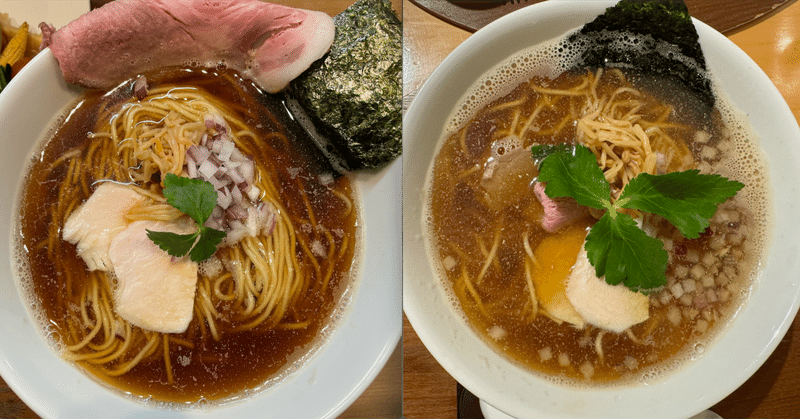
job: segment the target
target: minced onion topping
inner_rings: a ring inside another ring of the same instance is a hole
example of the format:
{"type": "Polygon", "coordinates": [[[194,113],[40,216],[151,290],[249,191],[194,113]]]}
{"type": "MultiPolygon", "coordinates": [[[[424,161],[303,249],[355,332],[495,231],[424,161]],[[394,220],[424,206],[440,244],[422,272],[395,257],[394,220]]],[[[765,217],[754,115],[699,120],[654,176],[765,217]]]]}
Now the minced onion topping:
{"type": "Polygon", "coordinates": [[[217,205],[205,225],[214,228],[226,231],[227,235],[221,246],[233,244],[247,236],[255,236],[262,232],[270,234],[274,228],[276,215],[273,207],[270,203],[260,201],[261,191],[255,184],[255,164],[252,158],[243,154],[232,139],[229,125],[219,114],[205,114],[204,121],[207,130],[201,137],[200,144],[190,146],[185,153],[185,171],[188,177],[204,180],[212,184],[217,192],[217,205]]]}

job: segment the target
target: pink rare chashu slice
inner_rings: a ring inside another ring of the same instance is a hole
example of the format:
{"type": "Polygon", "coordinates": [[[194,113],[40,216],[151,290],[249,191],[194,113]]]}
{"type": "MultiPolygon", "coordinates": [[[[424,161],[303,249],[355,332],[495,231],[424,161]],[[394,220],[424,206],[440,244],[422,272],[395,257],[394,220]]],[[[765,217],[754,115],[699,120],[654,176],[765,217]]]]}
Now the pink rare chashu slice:
{"type": "Polygon", "coordinates": [[[544,229],[549,232],[555,232],[588,214],[587,208],[580,205],[572,198],[568,197],[560,198],[551,198],[545,194],[546,185],[542,182],[536,182],[534,186],[534,195],[542,205],[544,210],[544,214],[541,220],[541,224],[544,229]]]}
{"type": "Polygon", "coordinates": [[[222,63],[250,77],[265,90],[271,93],[278,92],[328,51],[333,41],[335,30],[332,18],[325,13],[292,8],[255,0],[116,0],[79,18],[53,33],[47,43],[58,61],[66,81],[92,88],[111,89],[123,81],[148,71],[170,66],[196,64],[210,66],[222,63]]]}

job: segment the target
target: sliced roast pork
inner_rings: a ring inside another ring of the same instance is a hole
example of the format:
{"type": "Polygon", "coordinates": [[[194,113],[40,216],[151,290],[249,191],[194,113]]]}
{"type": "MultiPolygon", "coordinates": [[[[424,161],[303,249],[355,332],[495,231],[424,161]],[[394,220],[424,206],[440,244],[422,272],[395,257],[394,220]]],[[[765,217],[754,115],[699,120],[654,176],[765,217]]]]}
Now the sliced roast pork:
{"type": "Polygon", "coordinates": [[[536,197],[541,203],[544,209],[544,215],[541,221],[542,227],[549,232],[553,232],[562,228],[587,215],[588,215],[588,209],[580,205],[571,197],[555,198],[551,198],[545,194],[546,185],[542,182],[537,182],[534,186],[534,193],[536,197]]]}
{"type": "Polygon", "coordinates": [[[116,0],[77,19],[54,33],[45,41],[57,59],[67,81],[92,88],[109,89],[139,74],[169,66],[196,64],[208,66],[225,65],[250,77],[264,89],[272,93],[279,91],[329,50],[335,34],[333,20],[325,13],[294,8],[253,0],[116,0]]]}

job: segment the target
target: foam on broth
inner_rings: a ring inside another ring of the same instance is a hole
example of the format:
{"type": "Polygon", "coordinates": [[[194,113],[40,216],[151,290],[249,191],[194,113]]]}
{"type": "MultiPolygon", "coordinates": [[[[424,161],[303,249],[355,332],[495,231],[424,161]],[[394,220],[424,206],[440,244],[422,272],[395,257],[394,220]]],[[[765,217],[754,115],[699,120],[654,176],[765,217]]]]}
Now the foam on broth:
{"type": "MultiPolygon", "coordinates": [[[[436,159],[429,169],[425,187],[426,199],[423,216],[426,246],[431,257],[430,261],[455,311],[491,346],[511,360],[547,379],[560,384],[580,387],[598,385],[626,385],[651,382],[666,376],[700,356],[726,328],[739,309],[746,301],[759,276],[758,268],[770,241],[772,218],[772,199],[766,159],[759,142],[747,119],[727,98],[719,83],[711,79],[717,101],[716,108],[723,126],[720,133],[725,139],[714,145],[722,157],[709,162],[700,162],[698,168],[705,173],[718,173],[729,178],[738,180],[746,185],[735,198],[736,205],[749,215],[749,226],[746,246],[748,251],[742,253],[739,265],[746,273],[742,282],[736,285],[731,284],[729,300],[708,329],[691,338],[680,350],[664,359],[642,368],[631,368],[633,373],[622,374],[617,379],[595,382],[566,375],[562,371],[534,366],[520,358],[520,354],[510,355],[502,342],[506,332],[504,328],[476,323],[463,307],[446,273],[458,263],[450,254],[439,257],[440,251],[433,225],[435,217],[432,211],[431,195],[434,188],[434,168],[447,140],[465,126],[488,104],[506,96],[521,84],[535,77],[551,81],[570,68],[582,51],[583,45],[564,42],[565,36],[520,52],[500,63],[476,81],[453,110],[437,147],[436,159]]],[[[523,145],[513,137],[490,151],[495,159],[500,156],[495,149],[502,149],[500,154],[523,145]]],[[[559,354],[553,352],[544,344],[534,356],[558,360],[559,354]]],[[[618,46],[624,48],[638,48],[640,41],[633,36],[618,41],[618,46]]],[[[686,275],[691,278],[690,269],[671,265],[668,276],[686,275]]],[[[711,153],[699,143],[694,146],[694,154],[711,153]]],[[[723,218],[729,216],[724,204],[716,217],[723,218]]],[[[661,292],[669,292],[669,286],[678,281],[673,281],[661,292]]],[[[715,220],[721,224],[735,221],[715,220]]],[[[660,304],[656,295],[651,300],[651,313],[654,298],[660,304]]],[[[695,283],[703,283],[699,277],[695,283]]],[[[685,314],[681,306],[681,315],[685,314]]]]}

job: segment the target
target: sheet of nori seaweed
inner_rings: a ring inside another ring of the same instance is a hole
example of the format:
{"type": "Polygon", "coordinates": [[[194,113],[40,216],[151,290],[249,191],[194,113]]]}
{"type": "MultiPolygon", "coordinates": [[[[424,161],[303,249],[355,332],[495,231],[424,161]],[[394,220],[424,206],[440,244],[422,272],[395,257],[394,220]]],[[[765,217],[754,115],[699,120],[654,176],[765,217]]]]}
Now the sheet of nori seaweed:
{"type": "Polygon", "coordinates": [[[324,135],[349,170],[378,168],[393,160],[402,150],[401,130],[402,118],[402,27],[388,0],[359,0],[334,18],[336,35],[330,52],[303,74],[292,82],[290,95],[298,101],[312,120],[318,132],[324,135]]]}
{"type": "Polygon", "coordinates": [[[578,62],[576,68],[588,67],[593,69],[613,65],[618,65],[673,78],[685,85],[695,92],[703,103],[713,107],[715,101],[706,69],[706,64],[699,41],[699,37],[690,17],[688,9],[683,0],[621,0],[618,4],[607,9],[605,13],[588,23],[578,32],[569,37],[569,42],[586,42],[588,46],[578,62]],[[611,44],[626,33],[641,35],[643,40],[638,50],[626,50],[615,48],[611,44]]]}

